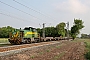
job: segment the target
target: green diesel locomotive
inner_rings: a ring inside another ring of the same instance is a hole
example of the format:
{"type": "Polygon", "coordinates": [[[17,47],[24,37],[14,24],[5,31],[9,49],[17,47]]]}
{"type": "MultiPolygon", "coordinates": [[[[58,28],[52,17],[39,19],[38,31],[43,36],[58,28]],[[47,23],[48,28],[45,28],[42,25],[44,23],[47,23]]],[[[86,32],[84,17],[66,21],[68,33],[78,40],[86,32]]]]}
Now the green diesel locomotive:
{"type": "Polygon", "coordinates": [[[22,30],[23,29],[17,29],[10,33],[9,35],[9,39],[8,39],[11,44],[19,44],[26,43],[39,42],[40,40],[40,36],[36,29],[31,27],[26,27],[22,30]]]}

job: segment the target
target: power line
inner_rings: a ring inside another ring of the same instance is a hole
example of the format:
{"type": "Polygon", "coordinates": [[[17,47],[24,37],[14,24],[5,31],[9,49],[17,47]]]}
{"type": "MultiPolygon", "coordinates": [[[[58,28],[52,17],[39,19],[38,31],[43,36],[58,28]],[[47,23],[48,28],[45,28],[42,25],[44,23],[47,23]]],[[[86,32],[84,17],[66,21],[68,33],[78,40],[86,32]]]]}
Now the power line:
{"type": "MultiPolygon", "coordinates": [[[[13,0],[15,2],[31,10],[40,14],[44,16],[54,20],[53,18],[51,18],[44,14],[43,13],[39,12],[41,10],[37,11],[15,0],[13,0]]],[[[56,20],[56,19],[55,19],[56,20]]]]}
{"type": "Polygon", "coordinates": [[[37,19],[41,20],[41,19],[34,16],[28,13],[18,9],[12,6],[1,1],[0,2],[0,3],[4,4],[8,6],[21,12],[31,16],[37,19]]]}
{"type": "Polygon", "coordinates": [[[15,2],[31,10],[41,14],[43,15],[43,14],[27,6],[15,0],[12,0],[15,2]]]}
{"type": "Polygon", "coordinates": [[[0,13],[2,15],[4,15],[12,18],[17,19],[21,21],[28,22],[32,22],[27,20],[26,20],[13,16],[3,13],[0,13]]]}
{"type": "MultiPolygon", "coordinates": [[[[2,12],[7,12],[5,13],[11,14],[17,16],[19,14],[13,13],[12,12],[2,9],[0,9],[2,12]]],[[[23,16],[21,17],[22,18],[23,18],[23,16]]],[[[28,19],[23,19],[26,20],[28,19]]],[[[31,21],[31,20],[30,19],[30,21],[31,21]]],[[[33,22],[33,21],[32,20],[32,22],[33,22]]],[[[19,17],[19,18],[20,18],[20,17],[19,17]]]]}
{"type": "Polygon", "coordinates": [[[13,16],[2,13],[0,13],[2,15],[3,15],[16,19],[24,21],[24,20],[13,16]]]}

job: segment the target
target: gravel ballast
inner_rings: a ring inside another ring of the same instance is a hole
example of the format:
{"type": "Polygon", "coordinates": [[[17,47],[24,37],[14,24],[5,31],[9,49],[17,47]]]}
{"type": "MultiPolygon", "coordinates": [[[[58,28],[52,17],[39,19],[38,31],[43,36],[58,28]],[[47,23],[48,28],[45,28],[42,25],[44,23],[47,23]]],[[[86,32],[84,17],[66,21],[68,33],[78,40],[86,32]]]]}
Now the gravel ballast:
{"type": "MultiPolygon", "coordinates": [[[[54,41],[56,42],[53,41],[52,43],[44,44],[36,46],[23,48],[19,49],[12,50],[8,51],[0,52],[0,56],[11,55],[18,53],[19,53],[30,50],[34,50],[38,48],[40,48],[44,46],[47,46],[54,45],[62,42],[58,42],[54,41]]],[[[45,41],[45,43],[46,43],[46,42],[45,41]]],[[[38,43],[37,42],[37,44],[38,44],[38,43]]],[[[17,46],[16,45],[16,47],[17,47],[17,46]]],[[[6,48],[6,47],[5,46],[5,48],[6,48]]]]}

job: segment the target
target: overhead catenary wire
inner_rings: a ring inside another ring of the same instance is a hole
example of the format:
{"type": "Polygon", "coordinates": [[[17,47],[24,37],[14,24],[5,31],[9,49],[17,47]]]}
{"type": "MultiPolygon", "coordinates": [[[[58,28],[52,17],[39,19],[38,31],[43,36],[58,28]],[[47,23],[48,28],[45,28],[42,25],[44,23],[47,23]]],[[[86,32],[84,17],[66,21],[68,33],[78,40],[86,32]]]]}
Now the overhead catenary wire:
{"type": "Polygon", "coordinates": [[[37,19],[41,20],[43,20],[30,14],[26,12],[14,7],[1,1],[0,2],[0,3],[4,4],[8,6],[21,12],[31,16],[37,19]]]}
{"type": "MultiPolygon", "coordinates": [[[[25,11],[23,11],[15,7],[13,7],[13,6],[8,4],[1,1],[0,2],[1,3],[8,6],[21,12],[33,17],[37,19],[41,20],[45,23],[47,22],[45,22],[41,19],[30,14],[25,11]]],[[[50,21],[50,23],[51,23],[51,22],[50,21]]]]}
{"type": "Polygon", "coordinates": [[[54,19],[40,12],[40,10],[38,11],[27,6],[15,0],[12,0],[15,2],[31,10],[44,16],[55,21],[57,20],[55,19],[54,19]]]}
{"type": "Polygon", "coordinates": [[[4,13],[0,13],[2,15],[3,15],[16,19],[24,21],[25,20],[12,16],[4,13]]]}
{"type": "MultiPolygon", "coordinates": [[[[0,13],[2,15],[7,16],[12,18],[17,19],[21,21],[28,22],[32,22],[24,19],[23,19],[13,16],[3,13],[0,13]]],[[[34,21],[33,23],[35,23],[34,21]]]]}
{"type": "MultiPolygon", "coordinates": [[[[9,11],[2,9],[0,9],[0,11],[7,12],[5,13],[2,13],[7,15],[8,15],[12,16],[13,15],[15,16],[12,17],[14,17],[18,15],[16,13],[12,13],[9,11]],[[10,14],[13,14],[12,15],[11,15],[10,14]],[[9,14],[7,14],[6,14],[7,13],[9,14]]],[[[33,22],[32,20],[23,19],[25,18],[21,17],[20,19],[20,16],[19,19],[22,20],[33,22]]],[[[17,18],[18,18],[18,17],[15,17],[17,18]]],[[[35,21],[34,22],[35,24],[35,21]]]]}
{"type": "MultiPolygon", "coordinates": [[[[54,25],[51,25],[55,22],[59,23],[59,21],[57,21],[58,19],[49,14],[45,13],[39,9],[32,5],[28,2],[24,1],[26,0],[20,0],[23,2],[30,5],[29,8],[30,6],[33,7],[32,9],[36,10],[45,15],[49,17],[49,19],[51,19],[50,23],[48,23],[48,26],[50,26],[54,27],[54,25]]],[[[46,24],[47,26],[47,23],[46,24]]],[[[41,27],[41,26],[40,25],[40,27],[41,27]]]]}
{"type": "Polygon", "coordinates": [[[35,10],[19,2],[15,0],[12,0],[15,2],[31,10],[41,14],[44,15],[38,11],[35,10]]]}

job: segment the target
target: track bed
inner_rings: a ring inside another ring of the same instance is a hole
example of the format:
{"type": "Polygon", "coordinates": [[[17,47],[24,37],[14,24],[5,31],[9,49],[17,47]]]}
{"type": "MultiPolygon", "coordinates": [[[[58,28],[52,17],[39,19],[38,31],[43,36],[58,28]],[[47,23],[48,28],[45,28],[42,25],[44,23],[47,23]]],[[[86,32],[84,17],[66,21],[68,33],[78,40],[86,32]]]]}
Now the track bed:
{"type": "MultiPolygon", "coordinates": [[[[45,46],[38,48],[36,48],[32,50],[24,51],[20,53],[15,54],[6,56],[2,56],[1,55],[0,60],[85,60],[84,55],[85,52],[84,49],[85,48],[84,43],[83,41],[76,42],[72,41],[61,41],[63,42],[59,41],[57,41],[61,43],[58,43],[54,44],[46,46],[45,46]]],[[[49,43],[54,43],[54,41],[52,42],[46,42],[49,43]]],[[[40,43],[43,44],[45,43],[40,43]]]]}

